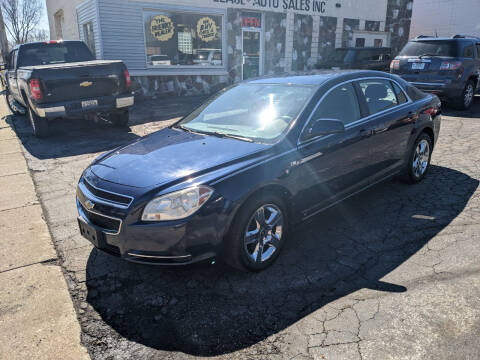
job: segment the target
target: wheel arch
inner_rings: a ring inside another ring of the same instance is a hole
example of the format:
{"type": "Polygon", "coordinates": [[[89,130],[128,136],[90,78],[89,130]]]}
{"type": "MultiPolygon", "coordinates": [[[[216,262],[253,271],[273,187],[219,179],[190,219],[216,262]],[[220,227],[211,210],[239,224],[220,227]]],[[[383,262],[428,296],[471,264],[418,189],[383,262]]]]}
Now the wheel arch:
{"type": "Polygon", "coordinates": [[[280,197],[284,201],[287,211],[287,215],[289,219],[289,223],[293,223],[293,210],[292,201],[293,197],[290,191],[284,186],[275,182],[270,184],[264,184],[258,187],[253,189],[238,200],[238,204],[237,205],[232,212],[230,216],[226,227],[223,236],[227,236],[232,226],[233,221],[246,204],[254,198],[260,195],[267,194],[272,194],[280,197]]]}
{"type": "Polygon", "coordinates": [[[421,135],[422,133],[426,133],[430,137],[432,145],[432,151],[435,145],[435,137],[433,129],[430,127],[428,126],[422,129],[422,130],[417,137],[421,135]]]}

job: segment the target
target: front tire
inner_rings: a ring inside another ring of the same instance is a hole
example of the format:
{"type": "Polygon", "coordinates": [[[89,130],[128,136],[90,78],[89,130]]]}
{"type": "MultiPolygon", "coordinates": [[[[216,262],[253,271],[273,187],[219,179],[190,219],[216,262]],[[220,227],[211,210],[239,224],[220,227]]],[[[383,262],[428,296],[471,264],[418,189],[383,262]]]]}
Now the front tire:
{"type": "Polygon", "coordinates": [[[48,136],[49,130],[48,120],[46,118],[38,116],[32,109],[30,106],[28,109],[28,117],[33,130],[34,134],[37,138],[43,138],[48,136]]]}
{"type": "Polygon", "coordinates": [[[233,221],[233,223],[225,242],[224,261],[231,266],[243,271],[260,271],[270,266],[277,258],[286,240],[288,232],[288,218],[286,205],[280,197],[274,194],[267,193],[252,198],[241,208],[233,221]]]}
{"type": "Polygon", "coordinates": [[[433,146],[432,140],[430,136],[426,133],[422,133],[416,140],[409,156],[405,171],[404,178],[407,182],[411,184],[415,184],[421,182],[425,177],[430,167],[431,158],[433,146]]]}

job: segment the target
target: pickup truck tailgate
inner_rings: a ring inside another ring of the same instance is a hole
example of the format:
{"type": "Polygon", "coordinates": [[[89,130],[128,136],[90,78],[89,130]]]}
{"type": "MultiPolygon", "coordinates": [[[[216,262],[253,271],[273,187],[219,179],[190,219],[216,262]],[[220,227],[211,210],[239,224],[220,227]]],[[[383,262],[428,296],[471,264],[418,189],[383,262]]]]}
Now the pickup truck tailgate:
{"type": "Polygon", "coordinates": [[[125,67],[121,61],[100,61],[96,60],[86,62],[39,66],[35,66],[33,70],[32,78],[37,78],[41,81],[45,97],[43,101],[49,103],[75,99],[90,99],[103,96],[114,95],[124,92],[126,88],[124,71],[125,67]]]}

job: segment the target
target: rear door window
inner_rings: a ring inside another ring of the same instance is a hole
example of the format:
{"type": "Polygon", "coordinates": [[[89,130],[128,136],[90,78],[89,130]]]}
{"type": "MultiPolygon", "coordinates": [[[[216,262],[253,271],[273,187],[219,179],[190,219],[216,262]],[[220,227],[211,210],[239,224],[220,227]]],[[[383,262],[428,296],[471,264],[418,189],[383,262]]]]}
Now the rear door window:
{"type": "Polygon", "coordinates": [[[474,56],[474,50],[473,45],[469,45],[469,46],[464,47],[463,53],[463,57],[469,58],[473,58],[474,56]]]}
{"type": "Polygon", "coordinates": [[[407,44],[400,53],[399,56],[434,56],[457,57],[457,45],[454,41],[444,40],[446,41],[438,40],[433,40],[429,41],[416,41],[408,42],[407,44]]]}
{"type": "Polygon", "coordinates": [[[408,100],[405,94],[398,85],[394,82],[392,82],[393,87],[395,94],[396,94],[398,103],[401,104],[408,102],[408,100]]]}
{"type": "Polygon", "coordinates": [[[366,101],[370,114],[374,114],[392,107],[398,105],[397,97],[395,93],[389,80],[371,80],[359,81],[359,85],[362,91],[366,101]]]}

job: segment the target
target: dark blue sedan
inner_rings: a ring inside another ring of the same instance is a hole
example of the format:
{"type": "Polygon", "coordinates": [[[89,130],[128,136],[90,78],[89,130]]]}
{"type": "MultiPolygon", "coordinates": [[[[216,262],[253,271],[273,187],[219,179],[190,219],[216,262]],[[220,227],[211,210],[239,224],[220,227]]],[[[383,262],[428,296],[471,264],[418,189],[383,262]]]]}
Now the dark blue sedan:
{"type": "Polygon", "coordinates": [[[82,173],[77,192],[80,232],[99,249],[134,262],[162,265],[184,265],[209,259],[219,258],[240,269],[258,271],[272,264],[278,256],[292,226],[353,195],[395,175],[400,175],[411,184],[421,181],[428,172],[431,155],[440,132],[441,104],[436,96],[419,91],[395,75],[370,71],[338,71],[317,74],[258,79],[235,85],[218,93],[175,125],[145,137],[133,143],[100,156],[82,173]]]}

